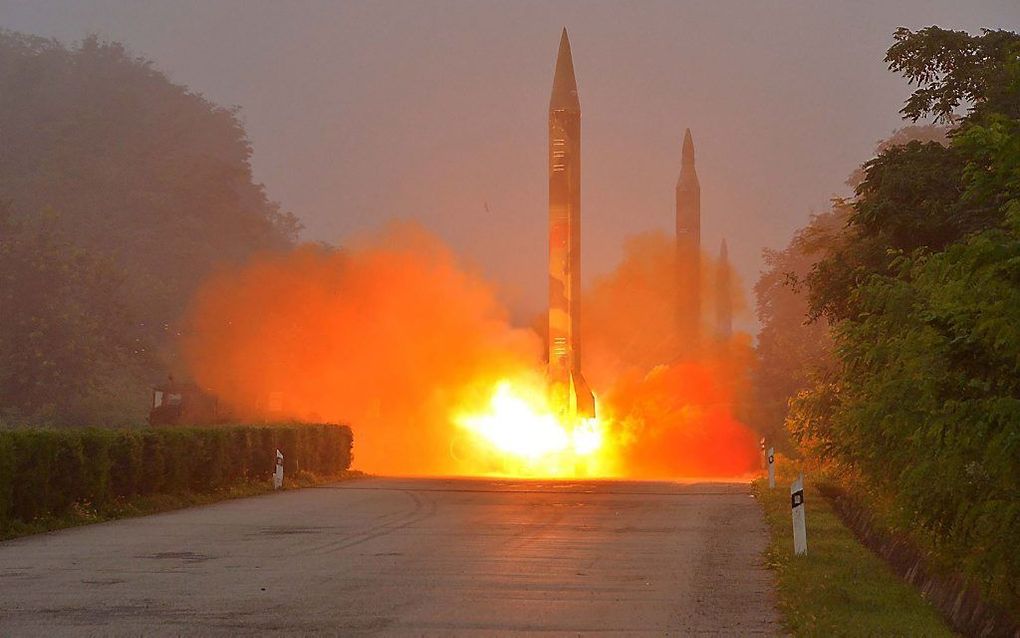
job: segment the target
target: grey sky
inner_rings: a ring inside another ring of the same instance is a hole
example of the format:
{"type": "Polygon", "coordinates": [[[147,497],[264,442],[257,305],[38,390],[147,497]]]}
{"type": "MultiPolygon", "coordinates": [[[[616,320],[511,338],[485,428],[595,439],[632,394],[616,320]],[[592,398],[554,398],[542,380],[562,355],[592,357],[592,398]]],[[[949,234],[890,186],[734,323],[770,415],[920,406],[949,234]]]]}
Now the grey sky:
{"type": "Polygon", "coordinates": [[[307,239],[337,241],[395,218],[415,218],[500,284],[518,320],[542,309],[546,293],[546,110],[560,28],[570,32],[583,112],[583,253],[586,281],[614,267],[626,235],[657,228],[672,230],[673,194],[684,127],[692,128],[702,186],[703,244],[714,252],[724,235],[745,288],[757,278],[762,247],[780,245],[833,195],[845,194],[844,179],[900,121],[897,112],[910,88],[881,62],[895,27],[1020,28],[1020,4],[1015,0],[987,1],[723,2],[335,2],[287,1],[0,0],[0,26],[74,42],[91,31],[122,42],[180,82],[220,103],[240,105],[254,148],[254,168],[272,197],[303,218],[307,239]]]}

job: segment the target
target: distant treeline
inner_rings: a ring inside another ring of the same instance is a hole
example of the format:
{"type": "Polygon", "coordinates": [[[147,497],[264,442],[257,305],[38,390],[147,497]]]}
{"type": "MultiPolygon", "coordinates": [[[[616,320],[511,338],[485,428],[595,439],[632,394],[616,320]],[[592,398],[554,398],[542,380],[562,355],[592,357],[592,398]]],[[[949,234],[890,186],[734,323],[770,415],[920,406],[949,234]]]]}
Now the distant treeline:
{"type": "Polygon", "coordinates": [[[12,526],[68,516],[73,508],[86,508],[100,515],[135,498],[159,495],[210,494],[240,485],[269,482],[276,465],[276,450],[284,452],[284,478],[306,473],[321,477],[337,476],[351,467],[352,434],[349,427],[340,425],[283,424],[277,425],[153,429],[149,430],[67,428],[55,430],[20,429],[0,430],[0,535],[6,534],[12,526]]]}
{"type": "Polygon", "coordinates": [[[252,149],[235,109],[217,106],[184,86],[173,84],[148,61],[131,55],[121,45],[89,37],[72,47],[45,39],[0,30],[0,421],[51,424],[137,422],[144,416],[148,384],[180,369],[177,354],[184,310],[197,284],[219,264],[241,261],[256,251],[284,250],[294,242],[300,227],[295,217],[268,199],[261,185],[253,181],[250,163],[252,149]]]}
{"type": "Polygon", "coordinates": [[[786,432],[799,451],[837,475],[895,528],[907,531],[942,563],[962,570],[1007,608],[1020,609],[1020,338],[1020,34],[988,30],[977,36],[931,27],[917,32],[899,29],[885,61],[916,87],[901,112],[910,121],[931,118],[935,124],[900,129],[849,181],[855,196],[835,202],[831,211],[814,217],[782,251],[766,251],[769,268],[756,287],[761,330],[757,379],[758,426],[779,441],[786,432]]]}

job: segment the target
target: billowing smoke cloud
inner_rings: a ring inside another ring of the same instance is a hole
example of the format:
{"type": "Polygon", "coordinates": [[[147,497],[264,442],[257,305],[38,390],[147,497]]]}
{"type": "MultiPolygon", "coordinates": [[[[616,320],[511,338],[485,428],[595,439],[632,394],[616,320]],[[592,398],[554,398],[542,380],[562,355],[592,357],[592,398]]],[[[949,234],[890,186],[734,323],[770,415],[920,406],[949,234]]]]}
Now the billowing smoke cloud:
{"type": "Polygon", "coordinates": [[[239,416],[260,415],[351,423],[356,429],[356,467],[380,473],[444,473],[470,471],[451,456],[450,406],[478,402],[500,378],[518,376],[540,368],[541,342],[532,331],[512,329],[489,284],[464,269],[440,242],[416,226],[396,226],[339,252],[307,245],[290,254],[267,256],[243,267],[222,272],[207,283],[194,301],[186,353],[196,381],[221,396],[239,416]]]}
{"type": "MultiPolygon", "coordinates": [[[[309,245],[285,255],[267,255],[244,266],[219,273],[205,284],[192,304],[186,354],[195,381],[217,394],[241,418],[288,418],[348,422],[355,428],[355,467],[376,473],[427,474],[517,472],[512,464],[472,448],[471,439],[454,424],[454,414],[482,409],[499,383],[507,378],[522,386],[541,389],[544,370],[542,340],[534,330],[513,328],[491,285],[464,268],[440,241],[414,225],[399,225],[338,251],[309,245]]],[[[709,345],[694,356],[677,357],[681,345],[673,340],[672,242],[662,234],[634,238],[618,271],[600,281],[584,299],[584,367],[598,397],[607,437],[598,472],[644,477],[732,475],[751,470],[755,463],[754,437],[730,415],[746,367],[747,337],[709,345]]]]}
{"type": "MultiPolygon", "coordinates": [[[[740,333],[721,339],[715,332],[714,319],[717,264],[707,257],[702,257],[702,336],[697,347],[676,338],[677,304],[690,303],[676,297],[674,282],[675,252],[673,239],[661,232],[641,234],[628,240],[623,261],[614,272],[598,281],[585,298],[583,321],[586,375],[600,396],[604,416],[609,420],[617,440],[619,465],[627,475],[645,477],[700,476],[733,476],[756,469],[755,435],[733,416],[734,406],[746,389],[751,353],[749,336],[740,333]]],[[[739,310],[745,307],[738,294],[732,293],[731,306],[739,310]]],[[[730,283],[732,292],[740,287],[734,282],[730,283]]]]}

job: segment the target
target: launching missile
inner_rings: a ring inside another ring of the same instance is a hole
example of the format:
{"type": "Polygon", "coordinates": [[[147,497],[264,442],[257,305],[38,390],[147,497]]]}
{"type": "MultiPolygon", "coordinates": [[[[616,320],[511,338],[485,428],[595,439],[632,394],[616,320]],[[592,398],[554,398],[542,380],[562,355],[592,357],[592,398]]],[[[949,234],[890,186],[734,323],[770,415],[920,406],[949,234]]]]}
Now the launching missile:
{"type": "Polygon", "coordinates": [[[676,186],[676,247],[677,269],[677,309],[678,333],[686,353],[692,352],[698,346],[701,308],[700,291],[700,186],[695,167],[694,148],[691,132],[687,129],[683,140],[681,169],[676,186]]]}
{"type": "Polygon", "coordinates": [[[716,338],[724,342],[730,339],[732,335],[732,311],[730,270],[726,240],[724,238],[721,244],[715,279],[715,289],[716,301],[715,305],[716,315],[716,338]]]}
{"type": "Polygon", "coordinates": [[[581,279],[580,212],[580,106],[569,41],[565,28],[562,33],[556,64],[549,110],[549,370],[550,397],[554,409],[563,419],[595,418],[594,397],[581,372],[580,306],[581,279]]]}

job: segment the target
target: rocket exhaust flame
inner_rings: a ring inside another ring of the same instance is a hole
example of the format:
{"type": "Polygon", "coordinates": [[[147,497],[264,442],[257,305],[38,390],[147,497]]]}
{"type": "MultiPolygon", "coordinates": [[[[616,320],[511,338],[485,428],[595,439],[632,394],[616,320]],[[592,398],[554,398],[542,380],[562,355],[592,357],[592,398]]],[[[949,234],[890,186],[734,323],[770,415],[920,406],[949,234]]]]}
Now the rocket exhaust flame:
{"type": "Polygon", "coordinates": [[[601,423],[596,419],[576,419],[572,422],[561,421],[547,401],[545,393],[538,388],[525,388],[506,379],[497,384],[489,404],[484,410],[467,414],[455,415],[454,422],[475,437],[476,447],[502,459],[505,471],[511,469],[510,473],[520,476],[576,476],[580,474],[595,476],[608,474],[609,465],[603,454],[604,435],[601,423]]]}
{"type": "Polygon", "coordinates": [[[491,402],[491,409],[481,414],[462,416],[454,419],[461,425],[476,433],[499,450],[531,460],[553,453],[560,453],[567,449],[570,443],[570,435],[551,412],[538,409],[523,398],[517,395],[506,380],[498,384],[491,402]]]}

